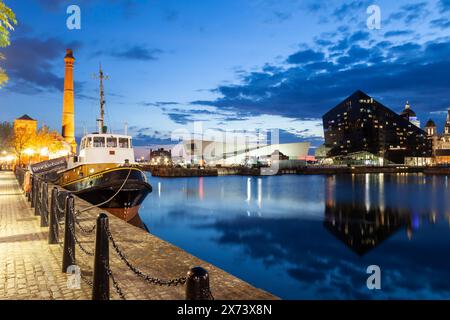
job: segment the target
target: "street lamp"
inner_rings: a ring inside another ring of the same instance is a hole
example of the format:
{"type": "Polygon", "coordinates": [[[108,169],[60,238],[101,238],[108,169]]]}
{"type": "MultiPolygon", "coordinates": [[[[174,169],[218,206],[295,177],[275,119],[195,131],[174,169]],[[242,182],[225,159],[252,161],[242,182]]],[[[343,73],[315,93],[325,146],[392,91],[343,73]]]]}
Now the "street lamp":
{"type": "Polygon", "coordinates": [[[29,148],[28,148],[24,150],[24,154],[28,155],[28,164],[30,164],[31,160],[31,156],[34,155],[35,151],[33,149],[29,148]]]}

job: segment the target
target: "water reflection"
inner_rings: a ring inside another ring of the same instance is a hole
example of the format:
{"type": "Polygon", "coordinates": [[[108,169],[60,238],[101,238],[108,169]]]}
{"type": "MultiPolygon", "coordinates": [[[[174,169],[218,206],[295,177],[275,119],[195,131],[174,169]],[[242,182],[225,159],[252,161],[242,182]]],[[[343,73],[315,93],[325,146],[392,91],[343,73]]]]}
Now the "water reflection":
{"type": "Polygon", "coordinates": [[[339,203],[332,206],[326,205],[324,225],[329,231],[356,253],[362,255],[366,253],[400,229],[408,219],[409,215],[407,211],[394,210],[389,208],[381,210],[381,208],[369,208],[368,211],[366,206],[356,206],[352,204],[339,203]]]}
{"type": "Polygon", "coordinates": [[[162,183],[163,195],[148,197],[142,217],[153,233],[251,283],[286,299],[309,298],[343,299],[411,298],[450,298],[450,269],[449,194],[444,177],[426,177],[419,175],[352,175],[346,176],[284,176],[257,178],[239,177],[206,177],[202,179],[149,179],[154,184],[162,183]],[[366,287],[366,267],[371,264],[379,264],[383,271],[383,291],[370,293],[366,287]]]}

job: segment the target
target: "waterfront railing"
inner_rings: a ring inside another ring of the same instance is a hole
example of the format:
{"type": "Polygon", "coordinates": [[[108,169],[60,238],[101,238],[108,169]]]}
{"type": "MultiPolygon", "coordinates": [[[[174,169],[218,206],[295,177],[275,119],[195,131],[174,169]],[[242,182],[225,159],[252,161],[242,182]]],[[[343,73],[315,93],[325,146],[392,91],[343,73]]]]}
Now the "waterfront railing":
{"type": "Polygon", "coordinates": [[[163,286],[168,287],[185,286],[185,299],[190,300],[210,300],[214,299],[210,289],[210,284],[208,271],[201,267],[195,267],[191,269],[184,275],[170,279],[163,279],[150,275],[134,264],[120,246],[109,226],[109,218],[107,214],[100,212],[94,225],[86,226],[80,221],[80,217],[84,211],[76,210],[76,198],[68,191],[52,185],[36,175],[29,175],[23,168],[17,168],[15,173],[19,184],[24,190],[35,215],[40,217],[40,226],[48,228],[48,245],[60,245],[63,253],[61,270],[65,273],[70,272],[76,267],[81,268],[79,273],[81,280],[91,287],[93,300],[110,300],[110,284],[121,299],[126,299],[127,293],[124,291],[110,265],[110,248],[119,259],[137,278],[152,286],[163,286]],[[90,269],[86,266],[81,266],[77,257],[77,251],[92,261],[93,268],[90,269]],[[92,237],[94,242],[94,248],[89,248],[79,239],[80,233],[85,237],[92,237]],[[64,236],[60,242],[60,235],[64,236]],[[85,274],[91,274],[90,278],[85,274]]]}

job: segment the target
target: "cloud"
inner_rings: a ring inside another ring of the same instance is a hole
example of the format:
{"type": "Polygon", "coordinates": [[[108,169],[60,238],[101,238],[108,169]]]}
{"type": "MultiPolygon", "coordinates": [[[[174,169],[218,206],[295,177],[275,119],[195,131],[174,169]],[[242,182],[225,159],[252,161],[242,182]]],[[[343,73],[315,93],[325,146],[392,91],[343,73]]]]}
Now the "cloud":
{"type": "Polygon", "coordinates": [[[165,137],[161,137],[155,134],[151,135],[147,134],[139,133],[138,134],[133,136],[133,145],[136,146],[160,145],[164,145],[175,144],[176,142],[171,140],[171,138],[165,137]]]}
{"type": "Polygon", "coordinates": [[[247,118],[238,115],[216,111],[201,109],[191,109],[171,108],[167,108],[168,104],[160,106],[162,111],[173,121],[178,124],[185,125],[191,122],[198,121],[209,121],[215,118],[220,123],[224,124],[226,122],[247,120],[247,118]]]}
{"type": "Polygon", "coordinates": [[[274,10],[271,12],[271,16],[264,21],[267,23],[281,23],[288,20],[292,18],[293,15],[292,12],[286,12],[279,10],[274,10]]]}
{"type": "Polygon", "coordinates": [[[394,37],[405,36],[410,35],[414,33],[414,31],[410,30],[397,30],[395,31],[389,31],[384,34],[384,37],[387,38],[394,37]]]}
{"type": "MultiPolygon", "coordinates": [[[[51,0],[34,0],[39,4],[45,9],[49,11],[56,11],[65,6],[66,7],[74,3],[70,0],[57,0],[59,1],[51,0]]],[[[85,4],[89,2],[88,0],[80,0],[78,5],[83,4],[85,4]]]]}
{"type": "Polygon", "coordinates": [[[450,87],[450,78],[446,75],[450,74],[450,40],[430,41],[423,43],[397,41],[395,45],[388,41],[372,41],[370,47],[351,43],[348,39],[353,37],[357,39],[367,38],[357,33],[339,38],[318,48],[304,48],[288,56],[286,62],[290,64],[274,67],[269,71],[267,65],[257,71],[240,74],[239,83],[221,85],[211,90],[219,98],[208,101],[194,101],[197,105],[212,106],[225,111],[236,112],[248,116],[267,114],[295,118],[310,117],[317,118],[353,92],[360,89],[382,100],[387,106],[397,110],[410,96],[416,99],[415,111],[429,112],[429,100],[433,99],[435,106],[443,109],[448,103],[448,87],[450,87]]]}
{"type": "Polygon", "coordinates": [[[438,4],[439,9],[441,13],[445,13],[449,11],[450,11],[450,0],[440,0],[438,4]]]}
{"type": "Polygon", "coordinates": [[[370,5],[369,1],[356,0],[358,1],[352,1],[345,3],[338,7],[334,10],[333,15],[338,21],[343,21],[341,20],[348,18],[349,16],[351,20],[355,20],[355,15],[361,15],[365,20],[365,9],[370,5]]]}
{"type": "Polygon", "coordinates": [[[139,146],[162,145],[169,145],[177,143],[171,140],[171,136],[170,132],[163,132],[159,130],[156,130],[150,127],[129,126],[129,131],[133,136],[133,142],[134,146],[139,146]]]}
{"type": "Polygon", "coordinates": [[[356,32],[349,38],[349,42],[353,43],[361,41],[368,40],[370,36],[368,32],[364,31],[359,31],[357,32],[356,32]]]}
{"type": "Polygon", "coordinates": [[[139,1],[135,0],[109,0],[106,2],[103,0],[79,0],[75,2],[75,4],[73,0],[34,0],[44,9],[51,12],[61,12],[65,13],[64,9],[71,5],[78,5],[82,8],[88,6],[92,6],[104,3],[108,6],[114,5],[118,5],[122,7],[122,11],[124,16],[128,18],[137,12],[136,7],[139,1]]]}
{"type": "Polygon", "coordinates": [[[408,4],[401,6],[399,10],[391,14],[388,18],[386,22],[387,24],[391,23],[395,21],[403,21],[407,25],[420,21],[430,15],[430,11],[427,9],[428,5],[426,2],[417,2],[419,3],[408,4]]]}
{"type": "Polygon", "coordinates": [[[293,64],[300,64],[308,62],[317,61],[322,61],[324,57],[324,53],[315,51],[308,49],[309,50],[299,51],[293,54],[288,57],[287,62],[293,64]]]}
{"type": "Polygon", "coordinates": [[[177,102],[162,102],[158,101],[156,102],[141,102],[140,105],[145,106],[149,106],[160,107],[172,105],[179,105],[179,103],[177,102]]]}
{"type": "Polygon", "coordinates": [[[431,27],[434,28],[446,29],[450,28],[450,19],[441,18],[439,19],[435,19],[430,22],[431,27]]]}
{"type": "Polygon", "coordinates": [[[189,114],[171,113],[167,113],[167,114],[171,120],[178,124],[185,125],[196,120],[189,114]]]}
{"type": "Polygon", "coordinates": [[[125,49],[115,50],[109,53],[112,57],[134,60],[149,61],[153,60],[157,60],[163,52],[162,50],[153,48],[152,50],[148,48],[143,45],[134,45],[125,49]]]}
{"type": "MultiPolygon", "coordinates": [[[[24,93],[38,93],[43,91],[54,90],[62,91],[64,81],[62,76],[63,72],[60,72],[61,76],[56,74],[52,71],[55,66],[59,66],[61,71],[64,65],[63,60],[66,48],[72,48],[75,52],[75,57],[77,51],[82,45],[78,42],[67,43],[57,38],[42,39],[26,37],[15,37],[12,42],[11,46],[4,49],[4,54],[7,58],[4,62],[4,67],[10,77],[10,82],[5,88],[12,91],[24,93]]],[[[79,92],[82,83],[75,83],[79,92]]]]}

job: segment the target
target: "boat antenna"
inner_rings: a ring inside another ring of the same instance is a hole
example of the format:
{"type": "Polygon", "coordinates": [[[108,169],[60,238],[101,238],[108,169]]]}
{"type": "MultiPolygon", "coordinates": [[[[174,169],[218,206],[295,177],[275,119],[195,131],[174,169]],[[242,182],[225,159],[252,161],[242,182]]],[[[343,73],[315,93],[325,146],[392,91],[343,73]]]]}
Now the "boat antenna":
{"type": "Polygon", "coordinates": [[[97,74],[94,76],[100,80],[100,118],[98,119],[97,120],[99,128],[99,133],[106,133],[107,129],[104,123],[105,114],[104,107],[105,103],[104,94],[104,89],[103,80],[105,80],[109,79],[109,77],[103,73],[102,66],[100,62],[99,68],[99,72],[98,76],[97,74]]]}

